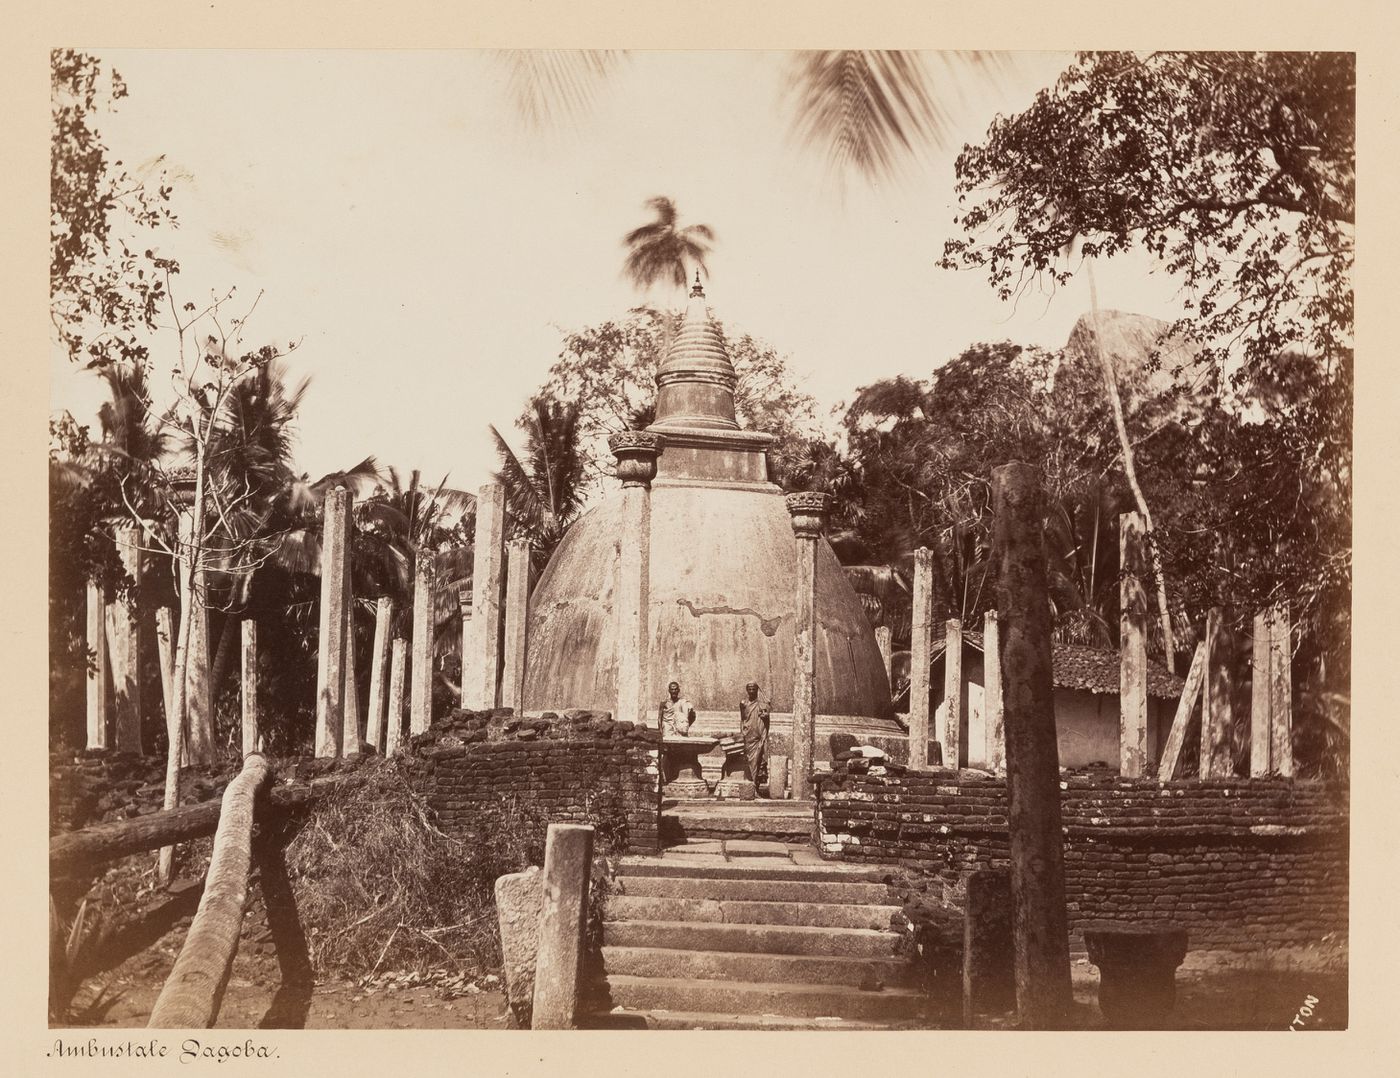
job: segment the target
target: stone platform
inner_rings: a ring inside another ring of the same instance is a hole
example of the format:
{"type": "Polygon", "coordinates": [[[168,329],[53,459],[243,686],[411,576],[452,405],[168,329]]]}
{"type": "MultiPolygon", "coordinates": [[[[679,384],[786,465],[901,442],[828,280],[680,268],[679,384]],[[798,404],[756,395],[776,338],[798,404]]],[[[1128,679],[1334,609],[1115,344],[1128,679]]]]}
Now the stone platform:
{"type": "Polygon", "coordinates": [[[815,823],[815,802],[808,801],[758,799],[747,801],[695,798],[663,800],[660,829],[662,846],[671,846],[697,839],[738,840],[765,840],[806,845],[810,850],[814,845],[815,823]]]}

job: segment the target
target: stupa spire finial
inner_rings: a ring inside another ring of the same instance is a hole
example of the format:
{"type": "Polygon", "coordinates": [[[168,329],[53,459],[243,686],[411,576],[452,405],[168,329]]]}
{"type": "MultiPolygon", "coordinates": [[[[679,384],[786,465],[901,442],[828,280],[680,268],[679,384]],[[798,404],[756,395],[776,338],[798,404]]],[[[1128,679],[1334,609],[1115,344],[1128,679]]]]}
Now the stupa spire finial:
{"type": "Polygon", "coordinates": [[[676,428],[711,428],[738,429],[734,408],[734,391],[737,379],[722,333],[710,314],[697,266],[687,306],[665,357],[656,374],[658,391],[654,428],[663,431],[676,428]]]}

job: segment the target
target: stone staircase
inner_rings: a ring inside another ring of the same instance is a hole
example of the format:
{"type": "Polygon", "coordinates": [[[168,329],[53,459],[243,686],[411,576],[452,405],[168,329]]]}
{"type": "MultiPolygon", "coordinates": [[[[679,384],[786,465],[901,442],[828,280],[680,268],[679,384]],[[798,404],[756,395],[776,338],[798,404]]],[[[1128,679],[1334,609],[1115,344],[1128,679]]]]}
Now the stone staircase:
{"type": "Polygon", "coordinates": [[[897,952],[901,936],[890,928],[893,905],[879,870],[822,862],[811,846],[763,839],[693,839],[653,857],[623,857],[606,903],[602,957],[605,984],[588,1025],[607,1028],[758,1029],[855,1029],[919,1028],[925,995],[914,987],[912,963],[897,952]]]}

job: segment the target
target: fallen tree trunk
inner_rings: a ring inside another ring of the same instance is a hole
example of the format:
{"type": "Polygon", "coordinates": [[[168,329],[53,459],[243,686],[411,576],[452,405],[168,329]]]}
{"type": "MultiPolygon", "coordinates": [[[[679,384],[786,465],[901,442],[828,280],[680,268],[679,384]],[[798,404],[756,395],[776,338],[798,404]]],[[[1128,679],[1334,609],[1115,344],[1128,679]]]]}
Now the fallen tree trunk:
{"type": "MultiPolygon", "coordinates": [[[[54,836],[50,839],[50,877],[75,876],[92,865],[214,833],[221,818],[221,805],[218,800],[153,813],[131,819],[101,824],[71,833],[54,836]]],[[[274,788],[267,799],[270,809],[284,810],[310,803],[355,780],[359,773],[352,772],[274,788]]]]}
{"type": "Polygon", "coordinates": [[[243,768],[224,793],[210,866],[199,907],[174,966],[158,998],[147,1026],[151,1028],[211,1028],[217,1016],[240,934],[247,895],[256,796],[272,775],[266,757],[254,752],[245,758],[243,768]]]}

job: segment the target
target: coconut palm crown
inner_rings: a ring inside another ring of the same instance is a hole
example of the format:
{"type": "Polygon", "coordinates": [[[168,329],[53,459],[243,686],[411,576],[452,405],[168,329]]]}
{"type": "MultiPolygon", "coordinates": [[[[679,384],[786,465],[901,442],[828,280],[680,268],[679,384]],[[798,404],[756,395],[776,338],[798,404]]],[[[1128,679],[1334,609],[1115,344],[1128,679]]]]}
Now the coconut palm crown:
{"type": "Polygon", "coordinates": [[[691,267],[709,277],[705,259],[710,253],[716,238],[714,230],[706,225],[700,224],[678,227],[679,214],[675,203],[667,197],[658,196],[648,200],[646,204],[656,215],[653,221],[629,232],[622,240],[629,251],[624,266],[624,275],[634,286],[643,291],[658,283],[669,283],[679,290],[686,287],[691,267]]]}

